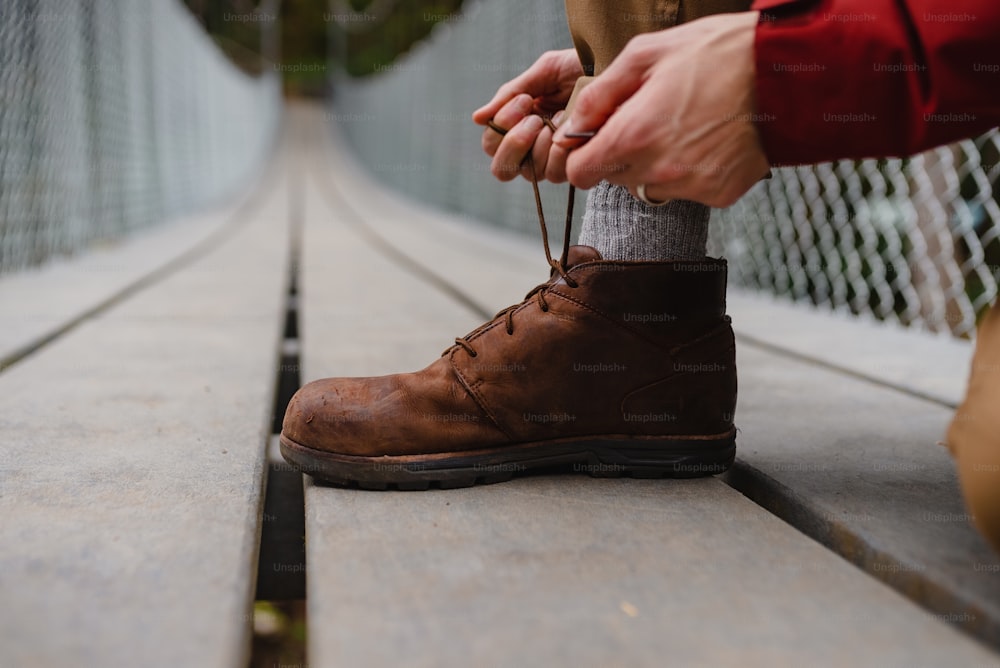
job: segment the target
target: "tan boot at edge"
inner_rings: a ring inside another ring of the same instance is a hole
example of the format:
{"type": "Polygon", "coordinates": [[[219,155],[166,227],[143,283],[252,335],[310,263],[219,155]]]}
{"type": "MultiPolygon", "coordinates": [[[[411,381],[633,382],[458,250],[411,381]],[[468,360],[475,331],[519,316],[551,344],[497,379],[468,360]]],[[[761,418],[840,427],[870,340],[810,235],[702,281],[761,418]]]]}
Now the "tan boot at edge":
{"type": "Polygon", "coordinates": [[[948,446],[955,458],[965,503],[977,527],[997,551],[1000,552],[1000,302],[988,313],[979,328],[966,396],[956,413],[947,433],[948,446]]]}

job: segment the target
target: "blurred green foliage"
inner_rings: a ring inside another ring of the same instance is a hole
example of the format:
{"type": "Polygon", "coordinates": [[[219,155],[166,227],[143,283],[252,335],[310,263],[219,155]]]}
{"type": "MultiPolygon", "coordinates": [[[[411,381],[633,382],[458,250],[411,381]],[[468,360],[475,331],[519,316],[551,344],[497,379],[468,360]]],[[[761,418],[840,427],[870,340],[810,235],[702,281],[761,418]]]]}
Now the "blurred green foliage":
{"type": "Polygon", "coordinates": [[[281,62],[286,90],[292,93],[318,95],[324,93],[329,76],[328,24],[329,0],[282,0],[281,7],[282,34],[281,41],[281,62]]]}
{"type": "Polygon", "coordinates": [[[281,72],[287,91],[293,93],[316,94],[323,92],[328,73],[328,26],[326,20],[329,0],[183,0],[192,13],[230,58],[245,70],[255,74],[269,69],[281,72]]]}
{"type": "Polygon", "coordinates": [[[333,53],[338,65],[354,76],[363,76],[379,72],[390,66],[398,56],[406,52],[416,43],[428,35],[437,23],[453,20],[461,9],[462,0],[334,0],[327,15],[331,24],[331,38],[334,43],[333,53]]]}
{"type": "Polygon", "coordinates": [[[258,0],[183,0],[187,7],[224,52],[239,66],[250,73],[258,74],[269,66],[268,58],[264,53],[264,32],[276,25],[275,18],[265,7],[269,3],[258,0]]]}
{"type": "Polygon", "coordinates": [[[287,91],[300,94],[321,94],[325,89],[331,66],[340,67],[353,76],[363,76],[383,71],[416,43],[428,35],[437,23],[453,20],[461,9],[462,0],[283,0],[279,3],[268,0],[183,0],[193,14],[231,59],[248,72],[257,73],[272,68],[282,73],[287,91]],[[272,43],[280,46],[280,53],[268,53],[268,31],[276,26],[281,37],[272,43]]]}

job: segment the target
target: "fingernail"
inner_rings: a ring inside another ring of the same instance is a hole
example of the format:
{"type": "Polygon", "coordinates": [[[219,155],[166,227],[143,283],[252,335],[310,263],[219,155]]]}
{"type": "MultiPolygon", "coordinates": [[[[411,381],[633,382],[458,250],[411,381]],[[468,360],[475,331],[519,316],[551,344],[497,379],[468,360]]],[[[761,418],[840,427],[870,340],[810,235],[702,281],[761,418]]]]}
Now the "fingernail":
{"type": "Polygon", "coordinates": [[[526,117],[525,122],[525,127],[528,131],[535,132],[540,131],[544,125],[544,123],[541,117],[537,115],[531,115],[526,117]]]}
{"type": "Polygon", "coordinates": [[[554,138],[555,141],[561,141],[565,140],[565,136],[568,132],[572,132],[573,126],[572,117],[566,119],[565,124],[559,126],[554,138]]]}
{"type": "Polygon", "coordinates": [[[558,110],[552,117],[552,123],[558,128],[561,121],[565,114],[565,110],[558,110]]]}

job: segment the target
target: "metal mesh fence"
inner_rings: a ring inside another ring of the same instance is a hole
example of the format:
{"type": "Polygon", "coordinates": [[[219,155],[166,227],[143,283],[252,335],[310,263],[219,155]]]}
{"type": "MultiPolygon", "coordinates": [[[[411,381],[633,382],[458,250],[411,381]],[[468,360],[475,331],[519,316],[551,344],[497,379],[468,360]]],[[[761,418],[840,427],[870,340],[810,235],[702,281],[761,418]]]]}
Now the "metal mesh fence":
{"type": "Polygon", "coordinates": [[[732,208],[718,212],[710,231],[713,250],[728,257],[733,281],[798,300],[960,336],[972,334],[977,316],[997,298],[997,272],[1000,267],[1000,215],[994,191],[997,180],[998,133],[993,131],[983,136],[932,150],[907,159],[849,161],[775,170],[775,179],[758,185],[732,208]]]}
{"type": "MultiPolygon", "coordinates": [[[[521,178],[512,183],[499,183],[491,174],[489,160],[481,150],[481,128],[470,121],[471,112],[492,97],[497,87],[531,65],[544,50],[572,47],[561,2],[521,0],[478,2],[466,0],[462,11],[437,24],[428,39],[416,45],[406,57],[374,75],[360,79],[340,78],[334,81],[334,103],[328,113],[378,179],[413,196],[447,208],[523,231],[538,230],[538,222],[531,186],[521,178]]],[[[543,184],[543,202],[557,242],[566,205],[566,187],[543,184]]],[[[429,13],[422,18],[431,21],[441,18],[429,13]]]]}
{"type": "Polygon", "coordinates": [[[173,0],[3,0],[0,4],[0,273],[23,269],[58,254],[72,253],[91,244],[226,197],[261,162],[273,139],[281,109],[280,83],[274,74],[255,79],[240,72],[221,53],[183,6],[173,0]]]}
{"type": "MultiPolygon", "coordinates": [[[[960,336],[971,334],[977,317],[997,296],[997,271],[1000,266],[999,211],[994,191],[999,176],[1000,143],[995,132],[903,160],[850,161],[774,170],[774,178],[760,183],[733,207],[713,212],[709,253],[729,258],[732,283],[768,291],[798,301],[960,336]]],[[[431,37],[384,71],[363,79],[337,78],[331,118],[348,137],[362,160],[380,179],[420,199],[505,226],[532,231],[537,225],[529,184],[498,184],[489,173],[489,159],[480,151],[480,130],[469,121],[469,113],[491,97],[498,86],[530,65],[543,51],[571,46],[561,0],[465,0],[463,12],[436,26],[431,37]]],[[[565,187],[546,185],[545,200],[553,222],[561,219],[565,187]]]]}

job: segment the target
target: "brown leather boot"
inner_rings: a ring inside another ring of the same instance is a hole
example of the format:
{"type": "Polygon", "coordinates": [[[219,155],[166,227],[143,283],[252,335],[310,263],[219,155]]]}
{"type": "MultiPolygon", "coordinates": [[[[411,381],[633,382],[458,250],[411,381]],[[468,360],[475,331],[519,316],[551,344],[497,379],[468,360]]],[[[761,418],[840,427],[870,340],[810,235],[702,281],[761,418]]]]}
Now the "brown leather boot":
{"type": "Polygon", "coordinates": [[[454,343],[436,362],[419,372],[380,377],[325,379],[308,384],[294,396],[286,412],[281,439],[282,454],[293,465],[321,480],[370,488],[425,489],[433,484],[452,487],[507,480],[517,473],[558,464],[594,475],[693,476],[716,474],[728,469],[734,457],[736,382],[734,335],[725,312],[726,262],[713,259],[684,262],[607,262],[591,247],[575,246],[554,262],[551,280],[531,291],[526,299],[454,343]]]}

